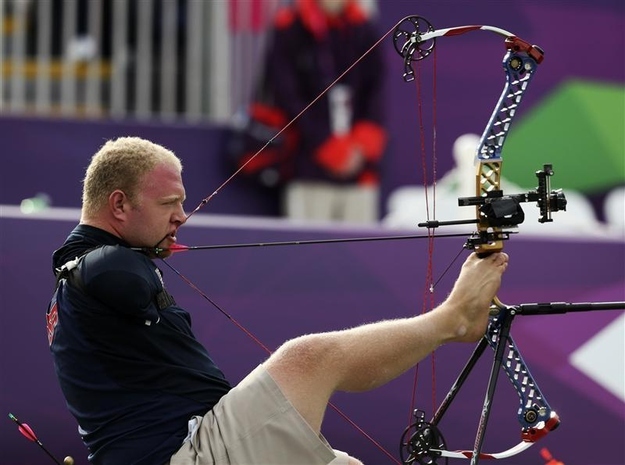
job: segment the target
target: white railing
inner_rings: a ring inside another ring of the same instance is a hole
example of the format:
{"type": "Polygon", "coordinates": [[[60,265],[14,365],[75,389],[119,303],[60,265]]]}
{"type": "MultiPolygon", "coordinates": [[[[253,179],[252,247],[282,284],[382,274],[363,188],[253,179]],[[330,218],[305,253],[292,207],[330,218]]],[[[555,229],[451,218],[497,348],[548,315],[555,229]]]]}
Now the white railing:
{"type": "Polygon", "coordinates": [[[247,101],[262,53],[266,22],[280,5],[289,0],[0,0],[0,65],[0,112],[6,114],[32,114],[48,116],[160,119],[171,119],[224,121],[247,101]]]}

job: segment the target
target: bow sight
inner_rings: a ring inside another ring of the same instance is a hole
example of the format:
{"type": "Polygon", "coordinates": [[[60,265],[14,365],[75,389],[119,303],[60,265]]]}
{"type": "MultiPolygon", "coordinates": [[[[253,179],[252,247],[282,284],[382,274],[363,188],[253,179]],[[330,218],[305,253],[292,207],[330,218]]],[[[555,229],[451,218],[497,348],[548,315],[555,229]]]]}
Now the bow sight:
{"type": "Polygon", "coordinates": [[[458,198],[458,206],[480,206],[479,211],[488,221],[489,225],[493,226],[504,227],[518,225],[524,221],[524,214],[520,204],[524,202],[535,202],[540,211],[539,223],[553,222],[551,214],[558,211],[565,211],[567,202],[564,194],[561,189],[551,191],[550,178],[554,173],[551,164],[544,164],[543,169],[535,172],[538,182],[538,186],[535,190],[522,194],[504,196],[502,190],[489,191],[485,196],[469,197],[458,198]]]}
{"type": "MultiPolygon", "coordinates": [[[[535,202],[540,211],[539,223],[553,222],[552,213],[566,210],[567,201],[562,189],[551,190],[550,178],[554,173],[551,164],[545,164],[542,170],[536,171],[535,175],[538,179],[538,185],[535,189],[522,194],[504,195],[502,189],[488,191],[484,196],[462,197],[458,199],[458,206],[477,206],[480,219],[441,221],[431,220],[417,224],[419,227],[434,228],[441,226],[482,223],[490,227],[501,228],[516,226],[524,221],[525,214],[520,204],[527,202],[535,202]]],[[[508,240],[510,233],[505,231],[489,231],[485,230],[476,233],[469,237],[464,247],[472,249],[479,244],[484,244],[499,240],[508,240]]]]}

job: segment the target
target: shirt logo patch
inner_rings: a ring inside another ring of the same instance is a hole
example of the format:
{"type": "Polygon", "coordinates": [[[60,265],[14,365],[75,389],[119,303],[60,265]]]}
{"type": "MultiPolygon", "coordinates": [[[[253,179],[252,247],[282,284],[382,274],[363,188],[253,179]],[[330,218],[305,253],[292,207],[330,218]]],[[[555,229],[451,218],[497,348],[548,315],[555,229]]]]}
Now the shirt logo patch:
{"type": "Polygon", "coordinates": [[[47,331],[49,346],[51,346],[53,342],[56,327],[58,323],[58,306],[55,298],[51,303],[49,308],[46,314],[46,321],[47,331]]]}

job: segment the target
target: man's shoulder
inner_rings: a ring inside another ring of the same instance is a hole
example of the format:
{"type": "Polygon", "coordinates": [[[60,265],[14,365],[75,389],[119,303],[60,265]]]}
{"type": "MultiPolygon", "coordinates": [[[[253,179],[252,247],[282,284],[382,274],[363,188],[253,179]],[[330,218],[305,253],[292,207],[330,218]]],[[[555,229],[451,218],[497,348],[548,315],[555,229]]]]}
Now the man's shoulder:
{"type": "Polygon", "coordinates": [[[86,252],[82,260],[81,267],[81,275],[85,278],[93,278],[97,276],[108,275],[115,273],[125,276],[134,275],[144,276],[153,274],[153,261],[144,253],[140,251],[120,245],[103,245],[86,252]]]}
{"type": "Polygon", "coordinates": [[[85,259],[91,262],[105,263],[111,265],[132,267],[147,264],[151,266],[153,261],[147,254],[140,250],[120,245],[103,245],[90,250],[86,254],[85,259]]]}

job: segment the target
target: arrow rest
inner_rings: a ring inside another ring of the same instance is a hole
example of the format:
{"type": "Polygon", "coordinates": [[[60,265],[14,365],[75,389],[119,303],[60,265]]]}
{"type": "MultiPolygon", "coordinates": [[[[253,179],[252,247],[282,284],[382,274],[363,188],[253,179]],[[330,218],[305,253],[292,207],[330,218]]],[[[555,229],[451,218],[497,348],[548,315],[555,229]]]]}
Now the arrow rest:
{"type": "MultiPolygon", "coordinates": [[[[471,250],[476,250],[479,246],[493,244],[497,242],[509,240],[511,232],[505,231],[480,231],[471,235],[466,241],[462,247],[471,250]]],[[[490,255],[489,253],[482,254],[477,255],[484,256],[490,255]]]]}

